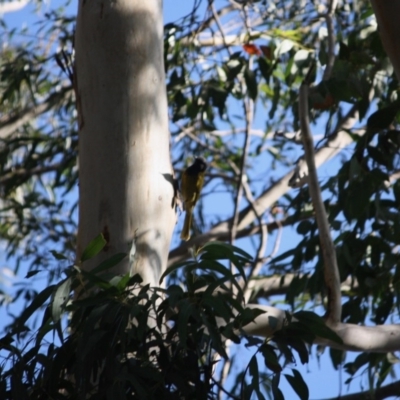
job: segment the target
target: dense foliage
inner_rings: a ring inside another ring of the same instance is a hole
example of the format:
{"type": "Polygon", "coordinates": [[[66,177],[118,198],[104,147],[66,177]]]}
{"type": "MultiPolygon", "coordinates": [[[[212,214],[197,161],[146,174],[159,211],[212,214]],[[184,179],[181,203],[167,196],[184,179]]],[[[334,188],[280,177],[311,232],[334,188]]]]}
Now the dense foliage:
{"type": "MultiPolygon", "coordinates": [[[[225,389],[214,375],[222,359],[229,360],[225,345],[227,339],[239,345],[241,329],[263,311],[243,309],[243,293],[232,274],[221,262],[231,260],[241,276],[245,278],[244,267],[252,258],[240,249],[222,243],[214,242],[203,247],[192,261],[184,264],[187,286],[172,284],[165,290],[140,285],[140,276],[114,276],[109,270],[128,255],[120,253],[88,272],[74,265],[64,270],[66,278],[44,289],[16,320],[9,333],[0,340],[5,358],[2,372],[1,399],[25,398],[36,399],[60,398],[127,399],[213,399],[220,389],[231,398],[250,398],[253,392],[261,398],[260,379],[268,393],[275,392],[279,399],[279,374],[282,370],[277,353],[289,363],[293,358],[293,350],[299,354],[303,363],[308,361],[306,342],[311,344],[317,335],[341,342],[325,325],[323,321],[311,313],[301,312],[294,314],[298,322],[289,323],[274,339],[277,345],[244,335],[246,347],[253,349],[254,355],[231,390],[225,389]],[[32,334],[26,326],[27,320],[44,306],[45,310],[41,327],[32,334]],[[68,311],[72,317],[68,323],[71,329],[67,335],[62,315],[68,311]],[[259,370],[256,354],[261,354],[268,372],[259,370]],[[237,298],[233,297],[228,288],[231,284],[238,286],[237,298]],[[73,301],[72,292],[80,287],[80,299],[73,301]],[[18,343],[28,343],[23,350],[19,350],[18,343]],[[271,372],[278,373],[271,379],[271,372]]],[[[88,246],[82,257],[82,262],[96,255],[106,243],[101,235],[88,246]]],[[[289,380],[302,399],[308,397],[308,389],[298,372],[294,369],[295,377],[289,376],[289,380]]],[[[175,266],[166,272],[171,275],[183,266],[175,266]]]]}
{"type": "MultiPolygon", "coordinates": [[[[77,220],[77,163],[78,139],[73,87],[73,40],[74,18],[62,7],[35,16],[37,23],[25,28],[8,27],[7,13],[3,18],[0,60],[0,239],[11,266],[17,275],[21,266],[36,278],[39,271],[48,270],[49,286],[40,292],[28,282],[12,292],[1,286],[3,301],[25,299],[25,311],[9,328],[0,345],[7,353],[2,369],[1,393],[12,399],[9,384],[13,382],[14,398],[49,398],[48,393],[63,398],[58,388],[78,395],[91,390],[91,374],[108,357],[99,382],[122,397],[151,395],[191,398],[212,398],[218,394],[247,399],[251,390],[260,398],[267,395],[282,398],[278,388],[281,369],[291,360],[291,348],[305,363],[309,359],[302,340],[290,341],[286,331],[272,343],[249,337],[245,339],[264,358],[267,369],[260,369],[256,354],[248,366],[238,372],[231,366],[224,339],[240,342],[236,330],[256,315],[244,312],[242,298],[212,297],[209,289],[199,294],[197,289],[224,287],[226,281],[258,279],[250,294],[240,286],[237,292],[254,303],[275,304],[275,293],[286,310],[305,313],[323,307],[325,295],[318,229],[313,218],[310,198],[301,173],[278,189],[282,177],[291,172],[303,151],[299,143],[298,88],[312,65],[317,66],[310,97],[310,116],[315,137],[317,155],[327,149],[339,155],[319,177],[334,239],[343,290],[343,322],[358,324],[398,323],[400,271],[398,241],[400,236],[399,133],[398,82],[385,55],[369,1],[339,2],[332,16],[322,4],[304,1],[204,2],[195,0],[190,14],[165,25],[165,64],[171,126],[172,160],[178,176],[189,156],[201,154],[210,164],[195,221],[195,234],[204,233],[204,241],[215,239],[239,242],[252,257],[234,248],[217,247],[236,255],[243,276],[223,275],[214,253],[206,267],[213,273],[202,275],[193,273],[205,259],[185,260],[183,270],[173,268],[166,293],[141,291],[137,298],[126,295],[135,278],[123,277],[116,281],[84,275],[68,263],[73,260],[77,220]],[[78,279],[85,279],[103,291],[78,303],[65,303],[78,279]],[[26,333],[29,317],[45,303],[47,307],[36,338],[26,333]],[[67,334],[60,312],[74,311],[73,333],[67,334]],[[262,278],[282,277],[278,289],[269,291],[262,278]],[[170,326],[162,335],[154,326],[162,327],[161,317],[170,311],[170,326]],[[154,311],[157,325],[148,327],[139,317],[154,311]],[[222,387],[212,369],[238,383],[222,387]],[[225,222],[234,223],[230,231],[206,235],[225,222]],[[253,211],[257,217],[248,225],[244,217],[253,211]],[[57,336],[58,345],[45,335],[52,330],[57,336]],[[222,329],[215,317],[223,318],[228,323],[222,329]],[[116,368],[118,377],[108,376],[109,368],[116,368]],[[105,353],[90,352],[95,345],[105,353]],[[215,367],[217,353],[223,360],[215,367]],[[349,141],[337,140],[344,133],[349,141]],[[133,318],[138,322],[124,329],[133,318]],[[71,389],[71,374],[77,387],[71,389]],[[108,329],[119,325],[118,331],[108,329]]],[[[348,382],[364,371],[371,389],[380,388],[395,371],[396,355],[362,353],[353,362],[344,364],[342,352],[330,351],[335,369],[344,366],[348,382]]],[[[309,396],[297,369],[288,379],[301,399],[309,396]]],[[[297,320],[307,319],[320,336],[332,334],[321,329],[318,317],[300,313],[297,320]]],[[[181,261],[188,256],[176,238],[172,256],[181,261]]],[[[310,343],[310,332],[295,326],[295,335],[310,343]]]]}

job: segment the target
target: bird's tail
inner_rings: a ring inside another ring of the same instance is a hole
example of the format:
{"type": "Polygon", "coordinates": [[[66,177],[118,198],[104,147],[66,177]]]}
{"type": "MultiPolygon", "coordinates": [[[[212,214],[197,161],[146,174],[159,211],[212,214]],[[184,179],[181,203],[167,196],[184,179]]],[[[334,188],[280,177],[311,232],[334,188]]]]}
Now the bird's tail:
{"type": "Polygon", "coordinates": [[[187,208],[185,217],[183,229],[182,229],[180,237],[182,240],[187,241],[190,239],[190,231],[192,220],[192,208],[187,208]]]}

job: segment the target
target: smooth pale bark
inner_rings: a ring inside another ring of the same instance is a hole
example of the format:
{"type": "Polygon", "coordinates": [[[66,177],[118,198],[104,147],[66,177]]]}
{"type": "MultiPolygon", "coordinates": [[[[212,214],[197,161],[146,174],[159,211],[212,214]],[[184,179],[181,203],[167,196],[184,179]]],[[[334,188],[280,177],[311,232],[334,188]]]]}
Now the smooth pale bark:
{"type": "MultiPolygon", "coordinates": [[[[316,338],[313,344],[320,344],[325,346],[348,351],[356,351],[381,352],[386,353],[400,350],[400,325],[396,324],[372,326],[361,326],[353,324],[339,323],[328,325],[342,340],[344,344],[340,344],[321,338],[316,338]]],[[[257,317],[255,321],[245,326],[243,329],[247,334],[265,337],[271,337],[275,332],[283,327],[286,319],[285,311],[274,307],[255,304],[250,304],[245,307],[261,309],[264,313],[257,317]]]]}
{"type": "Polygon", "coordinates": [[[400,4],[400,0],[392,0],[388,1],[376,0],[371,0],[371,4],[378,23],[379,33],[381,37],[383,45],[391,61],[398,79],[400,81],[400,4]]]}
{"type": "Polygon", "coordinates": [[[176,220],[174,203],[173,172],[170,160],[168,118],[163,55],[163,24],[161,0],[105,0],[80,0],[77,19],[76,40],[76,87],[79,127],[79,210],[78,259],[89,242],[102,232],[108,243],[101,254],[83,265],[90,269],[117,252],[131,253],[113,272],[120,274],[140,272],[146,284],[158,285],[159,278],[166,267],[171,236],[176,220]]]}

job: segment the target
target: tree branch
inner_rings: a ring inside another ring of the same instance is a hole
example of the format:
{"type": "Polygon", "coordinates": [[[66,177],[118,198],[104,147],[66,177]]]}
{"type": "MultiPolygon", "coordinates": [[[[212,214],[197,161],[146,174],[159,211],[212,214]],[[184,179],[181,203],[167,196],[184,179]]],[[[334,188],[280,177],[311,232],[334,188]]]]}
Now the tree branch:
{"type": "Polygon", "coordinates": [[[238,186],[235,200],[234,204],[234,208],[233,217],[231,221],[230,238],[230,243],[233,244],[236,236],[237,227],[239,218],[239,209],[240,201],[242,196],[244,175],[246,161],[250,143],[250,136],[249,132],[251,128],[251,126],[253,115],[253,101],[249,98],[247,103],[246,98],[244,101],[244,107],[246,118],[246,126],[245,141],[243,147],[243,151],[240,169],[238,186]]]}
{"type": "Polygon", "coordinates": [[[0,184],[3,185],[9,181],[13,179],[18,178],[26,179],[31,177],[35,175],[39,175],[45,173],[59,170],[64,167],[70,162],[72,161],[72,158],[66,159],[61,162],[50,165],[45,166],[41,166],[34,168],[29,169],[25,168],[21,168],[13,170],[0,176],[0,184]]]}
{"type": "MultiPolygon", "coordinates": [[[[246,197],[250,204],[252,205],[257,217],[258,222],[258,226],[260,229],[260,239],[256,257],[249,274],[246,282],[242,281],[237,283],[243,288],[244,294],[244,300],[246,304],[249,300],[253,291],[254,281],[253,277],[258,276],[262,268],[266,261],[263,256],[265,252],[268,241],[268,230],[267,225],[262,223],[262,216],[258,214],[254,206],[254,200],[251,191],[246,182],[243,182],[243,188],[245,192],[246,197]]],[[[280,236],[278,233],[278,238],[280,236]]]]}
{"type": "MultiPolygon", "coordinates": [[[[285,295],[294,278],[298,277],[300,279],[308,274],[302,274],[286,273],[284,276],[276,275],[261,277],[257,279],[252,279],[253,285],[253,291],[255,292],[255,296],[252,300],[252,302],[259,298],[268,298],[272,296],[281,295],[285,295]]],[[[350,276],[345,281],[341,282],[341,292],[344,293],[351,290],[353,291],[358,289],[359,285],[357,280],[353,280],[350,276]]]]}
{"type": "MultiPolygon", "coordinates": [[[[353,324],[338,323],[330,327],[342,340],[344,344],[339,344],[326,339],[317,337],[313,344],[318,344],[332,348],[349,351],[365,351],[379,353],[386,353],[400,350],[400,325],[398,324],[372,326],[361,326],[353,324]]],[[[284,326],[286,319],[285,311],[277,308],[258,304],[249,304],[245,307],[253,309],[256,308],[264,311],[264,314],[259,315],[253,322],[243,327],[243,329],[247,334],[259,336],[267,338],[272,336],[273,334],[284,326]]]]}
{"type": "Polygon", "coordinates": [[[68,87],[63,89],[59,92],[51,94],[43,103],[25,109],[15,115],[9,116],[0,120],[0,138],[4,139],[19,128],[31,120],[44,113],[48,111],[61,102],[65,97],[67,95],[72,92],[72,87],[68,87]]]}
{"type": "Polygon", "coordinates": [[[328,59],[325,70],[323,76],[323,80],[325,81],[329,79],[332,73],[333,68],[335,60],[335,40],[336,36],[334,30],[333,17],[337,4],[337,0],[330,0],[327,12],[324,16],[326,22],[328,34],[328,59]]]}
{"type": "MultiPolygon", "coordinates": [[[[400,381],[397,381],[382,387],[377,388],[372,391],[370,390],[364,391],[362,392],[345,395],[340,396],[340,400],[380,400],[385,399],[391,396],[398,396],[400,392],[400,381]]],[[[337,396],[336,398],[326,399],[327,400],[338,400],[337,396]]]]}
{"type": "Polygon", "coordinates": [[[312,135],[310,130],[308,112],[309,114],[308,101],[308,82],[304,81],[300,87],[299,106],[299,116],[306,162],[308,167],[308,183],[310,195],[316,215],[316,219],[318,227],[324,265],[324,277],[328,295],[328,303],[326,316],[329,322],[335,324],[341,321],[341,303],[340,280],[339,272],[337,264],[335,248],[331,236],[326,211],[323,202],[316,169],[314,154],[314,147],[312,135]]]}

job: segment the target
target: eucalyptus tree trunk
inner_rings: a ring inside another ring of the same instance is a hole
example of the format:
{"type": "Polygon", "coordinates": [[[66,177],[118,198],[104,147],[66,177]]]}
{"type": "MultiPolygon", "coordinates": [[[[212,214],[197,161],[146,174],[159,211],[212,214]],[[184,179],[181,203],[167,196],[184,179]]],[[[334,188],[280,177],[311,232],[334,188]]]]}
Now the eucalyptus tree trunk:
{"type": "Polygon", "coordinates": [[[125,252],[131,255],[114,269],[116,274],[140,273],[147,284],[158,285],[160,275],[166,267],[171,236],[176,220],[174,201],[173,172],[170,160],[168,119],[163,54],[163,24],[161,0],[79,0],[75,46],[76,50],[76,87],[79,127],[79,210],[78,259],[89,242],[102,232],[107,242],[101,254],[83,265],[90,269],[115,253],[125,252]]]}
{"type": "Polygon", "coordinates": [[[400,42],[399,38],[400,34],[400,0],[383,1],[379,0],[371,0],[371,4],[377,20],[380,34],[384,48],[391,61],[398,79],[400,80],[400,42]]]}

